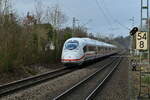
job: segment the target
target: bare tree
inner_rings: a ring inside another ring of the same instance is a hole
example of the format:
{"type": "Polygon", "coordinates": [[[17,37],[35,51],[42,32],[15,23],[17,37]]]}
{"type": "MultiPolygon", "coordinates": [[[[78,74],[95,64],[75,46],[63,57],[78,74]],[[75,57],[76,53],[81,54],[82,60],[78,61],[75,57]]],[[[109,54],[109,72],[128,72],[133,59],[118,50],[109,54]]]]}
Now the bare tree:
{"type": "Polygon", "coordinates": [[[37,24],[40,24],[42,22],[44,15],[44,8],[43,10],[44,7],[41,0],[35,0],[35,17],[37,20],[37,24]]]}
{"type": "Polygon", "coordinates": [[[52,24],[54,28],[58,29],[61,28],[64,23],[67,22],[67,18],[65,14],[64,14],[59,6],[60,5],[55,5],[55,6],[51,8],[49,6],[47,9],[46,14],[47,18],[46,16],[47,23],[48,22],[52,24]]]}
{"type": "Polygon", "coordinates": [[[12,5],[11,0],[0,0],[0,25],[3,25],[4,24],[6,20],[10,19],[13,12],[12,7],[11,3],[12,5]]]}
{"type": "Polygon", "coordinates": [[[2,12],[2,0],[0,0],[0,16],[2,12]]]}
{"type": "Polygon", "coordinates": [[[11,11],[12,5],[11,4],[11,0],[0,0],[0,13],[3,14],[9,14],[11,11]]]}

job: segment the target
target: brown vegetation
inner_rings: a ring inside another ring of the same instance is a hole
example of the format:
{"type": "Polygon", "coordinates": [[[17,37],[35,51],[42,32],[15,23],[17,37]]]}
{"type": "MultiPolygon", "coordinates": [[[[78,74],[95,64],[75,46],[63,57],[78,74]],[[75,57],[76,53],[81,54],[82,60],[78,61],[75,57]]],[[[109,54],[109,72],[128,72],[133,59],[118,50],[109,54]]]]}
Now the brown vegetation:
{"type": "Polygon", "coordinates": [[[59,6],[57,5],[51,8],[49,6],[44,12],[43,6],[41,1],[37,0],[36,1],[35,8],[35,12],[33,13],[29,12],[28,11],[25,17],[21,19],[12,9],[11,3],[10,1],[12,0],[0,0],[0,72],[3,71],[9,72],[14,70],[15,69],[22,68],[21,66],[33,64],[44,63],[52,63],[58,61],[60,61],[61,51],[64,41],[72,36],[72,35],[76,37],[89,37],[100,40],[98,39],[100,38],[95,38],[92,34],[88,36],[87,30],[84,26],[80,26],[76,27],[73,29],[69,27],[63,28],[62,29],[63,24],[67,21],[67,17],[66,16],[61,10],[59,6]]]}
{"type": "MultiPolygon", "coordinates": [[[[72,31],[72,29],[68,27],[63,29],[60,27],[67,21],[65,16],[58,5],[54,6],[52,10],[48,7],[47,8],[45,16],[44,15],[44,11],[40,8],[42,8],[41,2],[37,0],[35,7],[35,14],[28,12],[27,11],[27,15],[22,19],[20,19],[17,15],[11,8],[11,2],[8,0],[0,0],[0,71],[4,71],[8,72],[12,71],[15,69],[21,68],[21,66],[40,63],[49,63],[57,61],[59,61],[61,53],[61,49],[65,40],[71,37],[72,31]],[[42,20],[45,19],[45,21],[42,20]]],[[[83,30],[81,28],[78,32],[78,33],[83,30]]]]}

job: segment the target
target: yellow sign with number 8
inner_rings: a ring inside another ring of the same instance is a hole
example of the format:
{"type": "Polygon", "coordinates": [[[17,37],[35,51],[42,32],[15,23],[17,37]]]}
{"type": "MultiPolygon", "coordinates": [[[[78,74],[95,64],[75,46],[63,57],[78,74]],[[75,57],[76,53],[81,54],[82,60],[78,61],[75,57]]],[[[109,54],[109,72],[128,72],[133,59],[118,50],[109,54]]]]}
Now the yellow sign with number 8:
{"type": "Polygon", "coordinates": [[[148,49],[147,46],[148,48],[147,43],[147,39],[148,41],[147,36],[147,32],[137,32],[136,37],[136,49],[141,50],[147,50],[148,49]]]}

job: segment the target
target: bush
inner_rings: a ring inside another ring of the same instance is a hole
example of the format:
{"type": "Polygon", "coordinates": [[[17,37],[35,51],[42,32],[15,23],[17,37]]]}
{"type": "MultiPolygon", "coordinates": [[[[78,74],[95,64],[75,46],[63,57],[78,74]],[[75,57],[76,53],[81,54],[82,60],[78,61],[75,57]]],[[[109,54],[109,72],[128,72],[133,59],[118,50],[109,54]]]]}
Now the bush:
{"type": "Polygon", "coordinates": [[[142,81],[146,84],[150,85],[150,74],[149,76],[145,76],[142,81]]]}

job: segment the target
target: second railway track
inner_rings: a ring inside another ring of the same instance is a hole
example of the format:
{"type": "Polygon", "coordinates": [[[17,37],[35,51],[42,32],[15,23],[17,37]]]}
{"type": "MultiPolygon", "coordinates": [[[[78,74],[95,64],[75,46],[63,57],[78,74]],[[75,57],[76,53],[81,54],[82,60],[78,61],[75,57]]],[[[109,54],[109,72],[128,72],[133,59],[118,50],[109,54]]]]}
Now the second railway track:
{"type": "Polygon", "coordinates": [[[55,78],[62,75],[73,71],[73,69],[71,70],[72,69],[68,69],[64,67],[64,68],[57,69],[53,71],[47,72],[43,74],[38,75],[31,77],[27,78],[17,81],[13,82],[3,85],[0,86],[0,97],[14,92],[18,90],[19,90],[29,87],[33,85],[35,85],[41,82],[43,82],[47,80],[55,78]]]}
{"type": "MultiPolygon", "coordinates": [[[[3,85],[0,86],[0,97],[6,96],[7,95],[12,94],[18,91],[19,90],[23,90],[30,87],[37,85],[50,80],[51,79],[58,78],[56,77],[62,76],[66,74],[70,73],[78,69],[69,69],[64,67],[64,68],[57,69],[53,71],[47,72],[42,74],[27,78],[13,82],[3,85]]],[[[110,62],[111,60],[113,64],[113,62],[111,58],[110,57],[110,62]]],[[[101,62],[104,63],[105,63],[105,59],[104,61],[101,62]]],[[[112,58],[115,59],[117,58],[112,58]]],[[[108,58],[108,60],[107,63],[109,60],[108,58]]],[[[103,65],[102,63],[101,65],[103,65]]]]}
{"type": "Polygon", "coordinates": [[[73,68],[71,69],[64,67],[62,68],[61,68],[51,71],[45,73],[30,77],[20,80],[8,83],[9,84],[0,85],[0,97],[1,97],[17,92],[19,90],[23,90],[32,86],[42,83],[51,79],[53,79],[66,74],[74,71],[78,69],[77,68],[73,68]]]}
{"type": "Polygon", "coordinates": [[[102,87],[106,80],[110,77],[113,72],[117,67],[120,63],[122,59],[123,58],[117,58],[115,59],[111,62],[105,65],[89,76],[84,79],[78,83],[76,84],[72,87],[65,91],[61,94],[54,98],[52,99],[55,100],[76,100],[78,97],[78,100],[86,100],[84,99],[88,100],[93,99],[93,95],[95,95],[97,91],[100,87],[102,87]]]}

